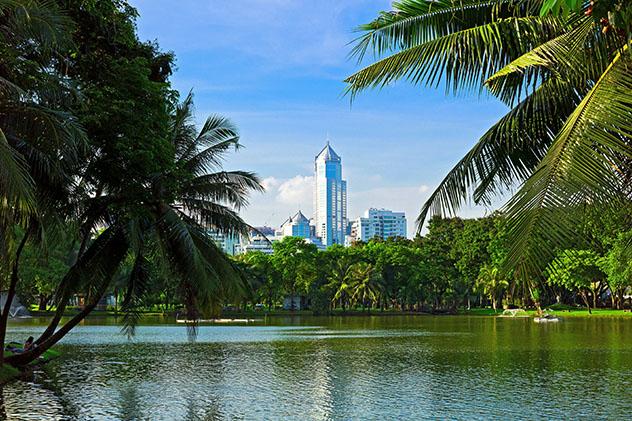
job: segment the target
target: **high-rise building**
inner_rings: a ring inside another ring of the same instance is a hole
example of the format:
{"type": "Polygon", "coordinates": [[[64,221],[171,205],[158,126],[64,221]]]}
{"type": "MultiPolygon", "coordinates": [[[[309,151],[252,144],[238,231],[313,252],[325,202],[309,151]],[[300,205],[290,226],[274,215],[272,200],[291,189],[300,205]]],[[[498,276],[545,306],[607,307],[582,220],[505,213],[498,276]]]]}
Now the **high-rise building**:
{"type": "Polygon", "coordinates": [[[353,222],[351,232],[351,241],[367,241],[373,238],[378,237],[384,239],[391,237],[406,237],[407,233],[405,212],[394,212],[390,210],[370,208],[365,213],[363,217],[358,218],[353,222]]]}
{"type": "Polygon", "coordinates": [[[347,188],[346,181],[342,180],[342,170],[341,159],[332,148],[328,139],[326,145],[315,158],[314,214],[315,228],[315,234],[322,239],[323,244],[327,246],[334,244],[345,244],[345,232],[347,224],[347,188]]]}

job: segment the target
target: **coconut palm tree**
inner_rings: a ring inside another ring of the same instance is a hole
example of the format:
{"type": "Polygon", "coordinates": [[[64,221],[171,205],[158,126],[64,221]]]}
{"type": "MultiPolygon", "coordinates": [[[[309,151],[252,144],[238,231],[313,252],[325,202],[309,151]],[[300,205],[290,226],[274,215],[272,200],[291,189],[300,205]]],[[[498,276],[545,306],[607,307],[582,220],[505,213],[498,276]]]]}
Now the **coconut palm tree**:
{"type": "Polygon", "coordinates": [[[488,130],[448,174],[423,206],[418,219],[419,229],[428,214],[454,214],[465,201],[472,199],[475,203],[489,204],[493,198],[520,188],[505,206],[511,247],[506,262],[520,278],[533,283],[552,256],[553,244],[560,243],[573,233],[572,212],[586,203],[630,207],[632,196],[632,125],[632,59],[629,40],[632,5],[624,0],[587,1],[547,0],[403,0],[393,4],[394,11],[382,13],[376,20],[360,28],[364,33],[356,42],[353,52],[361,61],[370,50],[378,59],[347,79],[348,91],[352,96],[368,88],[383,87],[397,80],[405,80],[417,85],[435,86],[444,82],[447,91],[487,91],[507,104],[511,110],[488,130]],[[580,6],[575,9],[564,7],[565,13],[554,15],[547,13],[551,9],[558,11],[562,3],[580,6]],[[616,24],[607,19],[617,9],[616,24]]]}
{"type": "Polygon", "coordinates": [[[89,245],[62,281],[57,293],[57,311],[46,330],[37,341],[40,346],[32,352],[8,357],[7,361],[17,366],[28,363],[57,342],[93,310],[110,285],[114,276],[126,259],[131,259],[132,267],[127,278],[122,310],[126,315],[126,331],[132,335],[138,316],[138,311],[148,290],[148,254],[152,253],[153,260],[169,269],[186,308],[186,319],[196,321],[202,313],[211,312],[221,302],[232,299],[242,293],[245,281],[234,264],[218,247],[209,235],[210,230],[229,235],[247,235],[251,227],[238,215],[238,210],[246,205],[249,192],[263,190],[257,176],[250,172],[221,170],[226,152],[240,145],[236,128],[225,118],[218,116],[209,117],[198,133],[193,122],[193,106],[191,94],[172,112],[168,140],[172,148],[172,164],[158,173],[148,175],[143,183],[147,194],[142,197],[131,196],[119,191],[105,192],[101,196],[91,198],[83,208],[96,214],[85,219],[99,221],[104,229],[89,245]],[[87,292],[87,304],[83,310],[60,327],[61,318],[70,297],[78,291],[87,292]]]}
{"type": "Polygon", "coordinates": [[[509,282],[501,276],[501,273],[497,267],[491,267],[486,265],[481,268],[477,279],[476,286],[485,296],[491,300],[494,312],[496,313],[498,301],[509,286],[509,282]]]}
{"type": "Polygon", "coordinates": [[[379,301],[381,294],[381,286],[379,283],[379,279],[374,270],[374,266],[370,263],[364,262],[358,262],[352,267],[350,276],[352,280],[351,285],[352,294],[350,298],[352,305],[361,304],[363,309],[365,308],[368,303],[370,306],[379,301]]]}

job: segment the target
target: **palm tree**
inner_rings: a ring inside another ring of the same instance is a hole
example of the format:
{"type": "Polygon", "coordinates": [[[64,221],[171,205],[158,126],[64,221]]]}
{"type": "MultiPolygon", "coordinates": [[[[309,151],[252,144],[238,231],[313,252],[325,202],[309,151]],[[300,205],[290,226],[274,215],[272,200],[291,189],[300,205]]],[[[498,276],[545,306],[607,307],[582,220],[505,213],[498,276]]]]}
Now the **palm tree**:
{"type": "Polygon", "coordinates": [[[57,311],[46,330],[37,341],[39,346],[32,352],[9,357],[7,361],[17,366],[28,363],[57,342],[92,311],[108,288],[115,274],[128,257],[134,262],[128,276],[121,310],[125,313],[126,331],[132,335],[139,315],[138,311],[148,290],[148,253],[171,271],[186,308],[186,318],[191,321],[197,320],[202,313],[212,312],[221,302],[235,298],[243,291],[245,281],[232,261],[218,247],[209,236],[209,229],[228,235],[238,234],[247,235],[251,228],[236,212],[246,204],[249,192],[263,190],[257,176],[251,172],[222,170],[223,159],[228,151],[239,146],[239,137],[235,127],[225,118],[218,116],[209,117],[198,133],[193,122],[193,106],[191,94],[172,112],[168,141],[172,148],[172,164],[158,173],[148,175],[144,183],[147,194],[142,197],[126,196],[124,192],[104,192],[101,196],[92,198],[84,208],[97,214],[86,219],[102,221],[104,229],[89,245],[62,281],[57,294],[57,311]],[[61,318],[70,297],[79,290],[88,292],[87,304],[83,310],[60,327],[61,318]]]}
{"type": "Polygon", "coordinates": [[[498,300],[507,289],[509,285],[508,281],[501,277],[501,273],[497,267],[492,267],[485,265],[480,270],[477,280],[477,286],[482,293],[492,301],[492,306],[495,313],[497,309],[498,300]]]}
{"type": "Polygon", "coordinates": [[[622,17],[628,15],[628,21],[618,19],[616,25],[608,20],[608,10],[593,8],[590,2],[582,0],[580,9],[558,16],[545,13],[552,4],[563,0],[403,0],[393,4],[394,11],[382,13],[377,19],[361,28],[365,33],[358,39],[353,52],[361,61],[369,50],[379,59],[348,78],[348,93],[352,96],[368,88],[383,87],[397,80],[404,79],[416,85],[436,86],[443,81],[447,91],[486,90],[507,104],[511,110],[488,130],[447,175],[424,205],[418,218],[419,229],[428,214],[454,214],[464,202],[472,198],[475,203],[489,204],[493,198],[521,187],[505,206],[511,247],[506,262],[519,278],[533,284],[551,258],[554,244],[559,244],[573,233],[572,212],[588,202],[609,206],[630,206],[632,197],[632,127],[629,123],[632,116],[632,59],[629,40],[632,5],[622,0],[609,1],[622,17]]]}
{"type": "Polygon", "coordinates": [[[350,275],[352,280],[351,287],[351,303],[355,305],[360,302],[364,310],[368,302],[369,306],[370,306],[379,301],[381,294],[381,286],[378,282],[378,278],[374,272],[374,267],[372,264],[365,262],[357,262],[352,268],[350,275]]]}

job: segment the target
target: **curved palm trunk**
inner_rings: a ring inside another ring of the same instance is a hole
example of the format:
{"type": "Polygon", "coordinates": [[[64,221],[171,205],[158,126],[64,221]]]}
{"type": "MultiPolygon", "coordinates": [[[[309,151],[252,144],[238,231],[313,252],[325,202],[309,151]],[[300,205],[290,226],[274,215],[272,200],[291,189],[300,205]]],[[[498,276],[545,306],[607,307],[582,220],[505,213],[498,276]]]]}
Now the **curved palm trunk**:
{"type": "MultiPolygon", "coordinates": [[[[71,328],[85,318],[94,308],[102,297],[116,271],[127,253],[128,249],[128,242],[121,228],[109,228],[113,230],[109,234],[104,233],[92,243],[86,252],[75,264],[66,275],[60,284],[59,291],[64,291],[53,318],[46,329],[36,341],[39,349],[44,346],[48,348],[53,345],[46,345],[51,338],[59,336],[55,332],[61,321],[68,303],[75,291],[70,287],[82,273],[89,273],[93,268],[94,258],[100,255],[109,256],[108,261],[101,274],[102,278],[102,283],[96,295],[80,313],[64,325],[60,330],[61,331],[77,317],[80,318],[71,328]],[[105,289],[101,293],[101,286],[105,289]]],[[[60,338],[66,334],[64,332],[60,338]]]]}
{"type": "Polygon", "coordinates": [[[110,280],[102,283],[102,285],[98,292],[90,303],[91,304],[85,306],[83,310],[62,326],[62,327],[31,351],[20,354],[13,355],[6,358],[6,362],[14,366],[24,366],[34,361],[46,351],[54,345],[83,320],[96,306],[105,293],[110,280]]]}
{"type": "Polygon", "coordinates": [[[0,316],[0,366],[4,365],[4,344],[6,336],[7,323],[11,305],[16,293],[16,289],[19,277],[19,261],[21,254],[29,236],[29,230],[27,229],[16,251],[16,254],[12,269],[9,288],[7,294],[7,298],[4,307],[0,316]]]}

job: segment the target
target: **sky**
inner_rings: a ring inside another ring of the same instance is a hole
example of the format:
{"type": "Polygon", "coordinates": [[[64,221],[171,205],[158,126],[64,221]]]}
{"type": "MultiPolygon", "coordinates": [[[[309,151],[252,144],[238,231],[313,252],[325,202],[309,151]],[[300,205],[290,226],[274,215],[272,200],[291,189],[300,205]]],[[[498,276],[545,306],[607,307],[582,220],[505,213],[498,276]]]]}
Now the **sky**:
{"type": "MultiPolygon", "coordinates": [[[[196,105],[196,120],[201,124],[210,114],[220,114],[231,119],[239,129],[243,148],[228,157],[225,168],[254,171],[260,176],[266,189],[265,193],[252,195],[249,206],[240,213],[253,226],[279,226],[286,218],[300,209],[307,215],[313,214],[313,160],[329,136],[332,147],[342,157],[343,177],[348,182],[348,218],[355,219],[371,206],[407,212],[409,238],[416,232],[415,219],[424,201],[452,167],[474,144],[483,133],[508,110],[495,99],[476,94],[446,95],[443,88],[418,87],[402,82],[384,89],[361,93],[352,103],[344,93],[344,79],[362,67],[349,57],[350,44],[358,35],[357,26],[370,21],[381,11],[390,9],[390,1],[378,0],[153,0],[129,0],[140,14],[137,23],[140,40],[156,40],[162,49],[175,52],[178,67],[172,78],[173,86],[183,94],[193,91],[196,105]]],[[[462,209],[461,216],[479,216],[490,210],[474,207],[462,209]]]]}

